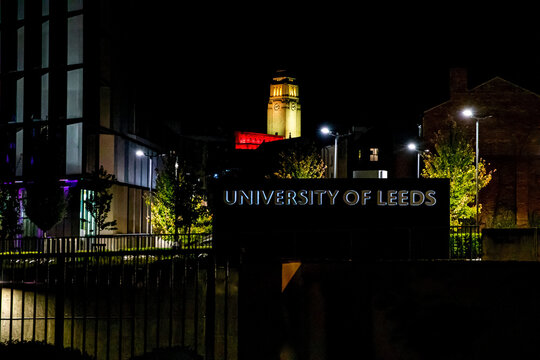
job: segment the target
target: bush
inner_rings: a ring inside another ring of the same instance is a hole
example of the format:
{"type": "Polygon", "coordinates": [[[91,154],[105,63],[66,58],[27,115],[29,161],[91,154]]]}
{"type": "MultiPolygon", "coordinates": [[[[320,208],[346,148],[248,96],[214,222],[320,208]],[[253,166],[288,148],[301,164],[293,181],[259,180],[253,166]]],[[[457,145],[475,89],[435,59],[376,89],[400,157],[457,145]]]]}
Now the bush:
{"type": "Polygon", "coordinates": [[[481,234],[477,233],[456,233],[454,234],[450,234],[450,258],[480,258],[482,254],[481,234]]]}
{"type": "Polygon", "coordinates": [[[12,360],[29,359],[33,358],[41,360],[91,360],[95,358],[85,353],[84,354],[77,350],[69,348],[60,348],[48,343],[37,341],[7,341],[9,342],[0,343],[0,359],[5,360],[12,360]]]}

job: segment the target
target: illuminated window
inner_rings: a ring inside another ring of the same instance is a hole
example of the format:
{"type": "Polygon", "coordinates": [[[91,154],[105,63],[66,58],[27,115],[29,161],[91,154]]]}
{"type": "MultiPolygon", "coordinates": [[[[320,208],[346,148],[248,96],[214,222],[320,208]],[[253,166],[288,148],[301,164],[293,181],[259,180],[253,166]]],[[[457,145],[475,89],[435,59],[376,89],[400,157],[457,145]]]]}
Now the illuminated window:
{"type": "Polygon", "coordinates": [[[17,7],[17,20],[24,20],[25,14],[24,10],[25,6],[25,0],[18,0],[17,7]]]}
{"type": "Polygon", "coordinates": [[[42,68],[48,68],[49,66],[49,21],[45,21],[42,25],[42,29],[41,42],[42,51],[41,56],[42,68]]]}
{"type": "Polygon", "coordinates": [[[370,148],[371,153],[370,156],[370,161],[374,161],[374,162],[379,160],[379,149],[377,148],[370,148]]]}
{"type": "Polygon", "coordinates": [[[81,118],[83,113],[83,69],[75,69],[77,70],[68,71],[67,76],[67,112],[66,114],[68,119],[77,118],[81,118]]]}
{"type": "Polygon", "coordinates": [[[83,0],[68,0],[67,3],[68,12],[69,11],[74,11],[81,10],[83,7],[83,0]]]}
{"type": "Polygon", "coordinates": [[[67,125],[66,130],[66,174],[80,174],[82,171],[82,132],[83,130],[82,123],[76,123],[67,125]]]}
{"type": "Polygon", "coordinates": [[[42,16],[48,16],[49,14],[49,0],[42,0],[42,16]]]}
{"type": "Polygon", "coordinates": [[[24,26],[17,29],[17,71],[21,71],[24,70],[24,49],[25,31],[24,26]]]}
{"type": "Polygon", "coordinates": [[[95,220],[90,212],[87,208],[86,201],[92,199],[94,195],[94,191],[82,189],[81,191],[80,212],[80,236],[91,235],[96,235],[96,225],[95,220]]]}
{"type": "Polygon", "coordinates": [[[16,122],[20,123],[23,122],[24,100],[24,78],[21,78],[17,80],[16,85],[16,111],[15,115],[16,119],[16,122]]]}
{"type": "Polygon", "coordinates": [[[81,15],[68,18],[68,28],[67,51],[67,64],[69,65],[82,63],[83,59],[83,16],[81,15]]]}
{"type": "Polygon", "coordinates": [[[49,91],[49,75],[48,73],[41,75],[41,119],[45,120],[48,119],[48,113],[49,91]]]}

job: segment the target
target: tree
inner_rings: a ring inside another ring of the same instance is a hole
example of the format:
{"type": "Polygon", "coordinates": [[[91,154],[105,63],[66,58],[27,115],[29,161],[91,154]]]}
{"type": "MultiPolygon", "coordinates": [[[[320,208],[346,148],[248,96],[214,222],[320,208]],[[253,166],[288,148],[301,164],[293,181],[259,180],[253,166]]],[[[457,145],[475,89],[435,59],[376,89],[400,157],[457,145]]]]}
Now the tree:
{"type": "Polygon", "coordinates": [[[21,225],[19,221],[20,217],[20,207],[18,193],[18,189],[12,185],[8,184],[0,185],[0,241],[3,241],[16,238],[14,237],[22,232],[21,225]]]}
{"type": "MultiPolygon", "coordinates": [[[[450,179],[450,222],[452,226],[458,226],[464,223],[470,223],[474,220],[476,213],[476,204],[475,200],[476,192],[476,177],[475,152],[470,143],[458,129],[455,123],[452,123],[448,132],[437,131],[433,142],[435,150],[435,153],[427,153],[423,154],[424,168],[421,175],[425,178],[446,178],[450,179]]],[[[478,191],[487,186],[491,180],[494,170],[487,171],[486,166],[486,162],[480,158],[478,164],[478,191]]],[[[481,211],[481,204],[478,205],[479,211],[481,211]]]]}
{"type": "Polygon", "coordinates": [[[290,151],[284,151],[279,153],[278,168],[272,175],[277,178],[294,179],[323,178],[326,167],[320,155],[313,145],[306,145],[302,146],[298,145],[290,151]]]}
{"type": "MultiPolygon", "coordinates": [[[[179,230],[184,233],[189,234],[193,232],[202,233],[211,232],[211,215],[207,205],[206,198],[201,189],[199,183],[192,178],[186,171],[185,165],[176,168],[176,157],[171,155],[166,158],[162,169],[158,171],[156,179],[156,188],[151,200],[152,227],[156,233],[167,234],[174,234],[179,230]]],[[[147,203],[150,203],[150,197],[147,197],[147,203]]]]}
{"type": "Polygon", "coordinates": [[[67,200],[63,189],[56,178],[45,175],[37,177],[34,182],[27,186],[27,195],[25,205],[25,212],[29,219],[40,229],[44,232],[46,232],[63,220],[67,212],[67,200]]]}
{"type": "Polygon", "coordinates": [[[109,191],[116,179],[116,177],[112,174],[107,173],[107,172],[102,165],[98,170],[94,171],[90,176],[90,181],[87,186],[87,189],[90,190],[88,198],[84,200],[84,204],[94,220],[96,224],[97,234],[98,235],[104,230],[116,230],[117,220],[107,221],[110,210],[113,194],[109,191]]]}

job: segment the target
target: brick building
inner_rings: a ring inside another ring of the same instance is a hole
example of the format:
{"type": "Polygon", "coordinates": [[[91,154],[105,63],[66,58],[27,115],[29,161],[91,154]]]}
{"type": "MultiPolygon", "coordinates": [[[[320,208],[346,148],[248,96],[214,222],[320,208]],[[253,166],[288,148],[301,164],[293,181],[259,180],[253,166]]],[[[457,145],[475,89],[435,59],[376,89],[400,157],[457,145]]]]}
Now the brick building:
{"type": "Polygon", "coordinates": [[[470,139],[473,147],[475,143],[475,120],[462,117],[461,112],[465,107],[473,108],[478,117],[491,117],[479,120],[479,156],[489,164],[488,169],[496,169],[489,185],[480,191],[479,198],[483,207],[480,217],[480,224],[485,227],[517,226],[521,227],[538,226],[540,222],[540,96],[530,91],[499,77],[495,77],[470,89],[468,87],[467,73],[465,69],[450,69],[450,96],[449,100],[424,112],[423,125],[423,136],[428,143],[439,129],[446,129],[448,121],[455,121],[470,139]]]}

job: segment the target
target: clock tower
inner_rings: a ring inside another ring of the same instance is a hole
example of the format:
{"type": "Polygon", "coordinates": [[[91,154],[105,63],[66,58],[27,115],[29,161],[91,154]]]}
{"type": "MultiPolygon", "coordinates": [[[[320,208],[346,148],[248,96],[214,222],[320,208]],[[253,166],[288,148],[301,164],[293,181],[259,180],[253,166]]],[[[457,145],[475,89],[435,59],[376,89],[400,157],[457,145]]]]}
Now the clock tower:
{"type": "Polygon", "coordinates": [[[274,135],[279,135],[285,138],[295,138],[301,136],[301,112],[298,94],[298,86],[295,78],[288,76],[285,71],[279,70],[270,85],[270,94],[267,113],[267,134],[274,135]]]}

